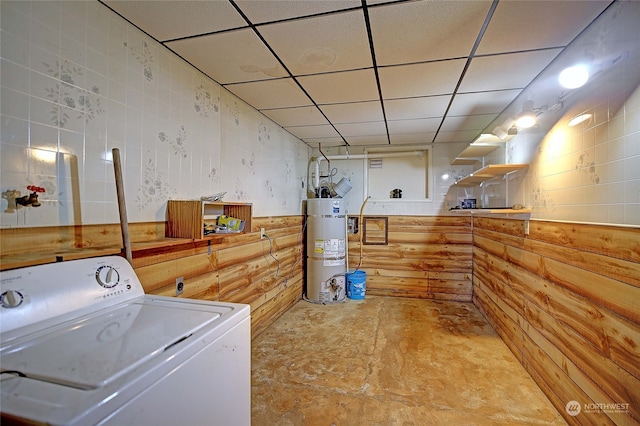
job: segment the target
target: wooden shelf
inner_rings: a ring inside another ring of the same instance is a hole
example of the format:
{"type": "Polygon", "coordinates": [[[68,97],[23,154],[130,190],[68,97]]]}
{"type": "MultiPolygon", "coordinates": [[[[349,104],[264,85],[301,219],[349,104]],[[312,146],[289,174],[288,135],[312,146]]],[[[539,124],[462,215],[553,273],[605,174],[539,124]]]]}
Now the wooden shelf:
{"type": "Polygon", "coordinates": [[[519,209],[502,209],[498,208],[494,209],[490,208],[486,208],[484,209],[452,209],[449,211],[459,214],[482,215],[491,215],[502,214],[506,215],[527,214],[531,214],[532,210],[527,208],[519,209]]]}
{"type": "MultiPolygon", "coordinates": [[[[0,270],[6,270],[37,265],[94,257],[123,254],[121,234],[119,224],[102,224],[100,225],[39,227],[8,229],[0,229],[0,237],[3,242],[3,247],[11,246],[11,250],[0,251],[0,270]]],[[[206,202],[196,201],[174,202],[168,201],[172,205],[170,215],[173,221],[176,214],[182,215],[180,222],[155,223],[134,223],[129,226],[132,236],[131,246],[134,262],[140,263],[138,259],[154,252],[161,253],[176,246],[185,245],[198,246],[221,242],[227,238],[231,238],[242,233],[220,233],[203,236],[203,224],[209,222],[214,222],[220,213],[245,221],[245,233],[251,233],[252,204],[246,203],[206,202]],[[175,230],[177,225],[182,226],[178,230],[187,233],[185,237],[179,236],[175,230]],[[170,231],[170,223],[174,226],[174,231],[170,231]]]]}
{"type": "MultiPolygon", "coordinates": [[[[205,238],[204,229],[204,224],[215,224],[219,215],[224,215],[244,221],[244,230],[250,232],[251,228],[252,204],[248,203],[218,202],[210,202],[198,200],[169,200],[167,207],[167,229],[166,236],[170,238],[178,238],[201,239],[205,238]]],[[[235,233],[225,233],[223,234],[211,234],[210,237],[218,237],[221,235],[232,235],[235,233]]]]}
{"type": "Polygon", "coordinates": [[[54,263],[60,261],[75,260],[85,258],[102,256],[117,255],[121,254],[122,250],[116,247],[101,247],[99,248],[87,248],[72,250],[67,250],[54,253],[44,253],[40,252],[9,255],[0,257],[0,270],[6,270],[44,264],[54,263]]]}
{"type": "MultiPolygon", "coordinates": [[[[75,249],[60,250],[55,252],[38,252],[0,256],[0,270],[6,270],[64,261],[68,261],[102,256],[119,255],[124,255],[122,246],[103,246],[101,247],[86,247],[75,249]]],[[[132,251],[134,259],[141,253],[152,250],[163,250],[171,246],[189,243],[193,244],[192,239],[176,239],[165,238],[156,240],[132,243],[132,251]]]]}
{"type": "Polygon", "coordinates": [[[458,186],[467,187],[475,186],[488,180],[514,172],[528,167],[528,164],[495,164],[486,166],[459,180],[454,184],[458,186]]]}

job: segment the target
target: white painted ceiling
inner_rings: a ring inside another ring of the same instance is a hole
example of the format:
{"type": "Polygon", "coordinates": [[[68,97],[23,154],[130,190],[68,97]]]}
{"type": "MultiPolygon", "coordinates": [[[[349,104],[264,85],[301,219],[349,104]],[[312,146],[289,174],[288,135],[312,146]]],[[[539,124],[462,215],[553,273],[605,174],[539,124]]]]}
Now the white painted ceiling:
{"type": "Polygon", "coordinates": [[[612,2],[595,0],[586,1],[462,0],[434,1],[346,0],[218,0],[201,1],[101,0],[109,7],[256,109],[311,146],[362,146],[470,142],[484,130],[612,2]]]}

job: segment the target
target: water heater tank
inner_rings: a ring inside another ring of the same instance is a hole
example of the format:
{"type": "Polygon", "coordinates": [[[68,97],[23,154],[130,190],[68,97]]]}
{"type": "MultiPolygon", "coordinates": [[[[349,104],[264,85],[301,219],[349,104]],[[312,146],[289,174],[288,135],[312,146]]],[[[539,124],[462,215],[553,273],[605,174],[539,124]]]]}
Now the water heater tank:
{"type": "Polygon", "coordinates": [[[344,200],[331,198],[316,198],[307,200],[307,258],[306,297],[311,302],[327,304],[344,301],[346,294],[346,252],[347,244],[346,221],[346,213],[344,209],[344,200]]]}

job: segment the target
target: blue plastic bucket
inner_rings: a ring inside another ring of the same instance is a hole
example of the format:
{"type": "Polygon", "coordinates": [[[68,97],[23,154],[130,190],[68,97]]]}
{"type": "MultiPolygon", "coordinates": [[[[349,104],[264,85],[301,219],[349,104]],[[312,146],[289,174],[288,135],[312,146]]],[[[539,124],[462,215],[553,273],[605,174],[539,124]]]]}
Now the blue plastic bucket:
{"type": "Polygon", "coordinates": [[[364,299],[366,290],[366,272],[359,270],[354,271],[346,273],[347,285],[347,296],[351,299],[360,300],[364,299]]]}

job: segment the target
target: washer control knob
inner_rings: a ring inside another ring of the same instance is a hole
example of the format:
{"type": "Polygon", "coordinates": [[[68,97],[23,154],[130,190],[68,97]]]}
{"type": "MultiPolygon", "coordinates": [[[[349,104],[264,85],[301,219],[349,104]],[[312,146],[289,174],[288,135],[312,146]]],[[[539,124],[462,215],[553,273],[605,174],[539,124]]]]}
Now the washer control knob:
{"type": "Polygon", "coordinates": [[[119,282],[119,274],[117,270],[111,266],[106,265],[99,267],[96,271],[95,276],[98,283],[103,287],[108,288],[112,288],[116,286],[119,282]]]}
{"type": "Polygon", "coordinates": [[[15,290],[8,290],[0,295],[1,306],[7,308],[13,308],[17,307],[21,305],[24,299],[23,295],[19,292],[15,290]]]}

